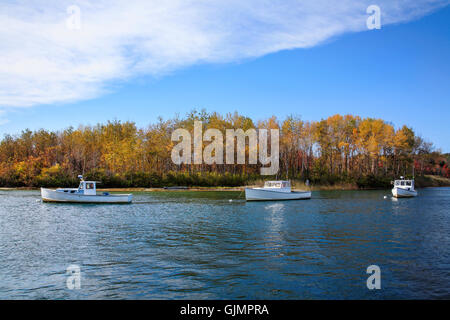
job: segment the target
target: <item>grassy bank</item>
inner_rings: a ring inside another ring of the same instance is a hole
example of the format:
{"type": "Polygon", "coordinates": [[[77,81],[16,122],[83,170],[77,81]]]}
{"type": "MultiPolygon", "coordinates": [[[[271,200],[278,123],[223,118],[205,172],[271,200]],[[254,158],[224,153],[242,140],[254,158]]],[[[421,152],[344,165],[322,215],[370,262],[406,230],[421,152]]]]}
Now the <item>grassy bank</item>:
{"type": "Polygon", "coordinates": [[[422,188],[429,187],[449,187],[450,185],[450,179],[445,177],[430,175],[423,175],[425,176],[416,177],[415,182],[416,187],[422,188]]]}

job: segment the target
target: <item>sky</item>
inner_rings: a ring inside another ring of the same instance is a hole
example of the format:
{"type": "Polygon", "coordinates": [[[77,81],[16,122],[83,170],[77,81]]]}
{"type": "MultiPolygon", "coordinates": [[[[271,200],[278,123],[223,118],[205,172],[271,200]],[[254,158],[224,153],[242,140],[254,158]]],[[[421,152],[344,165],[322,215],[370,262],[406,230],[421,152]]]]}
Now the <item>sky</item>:
{"type": "Polygon", "coordinates": [[[256,120],[276,115],[280,120],[289,115],[296,115],[305,120],[319,120],[337,113],[381,118],[394,124],[397,128],[405,124],[446,152],[450,152],[450,10],[449,1],[414,0],[389,1],[297,1],[293,0],[203,1],[177,0],[163,1],[54,1],[29,0],[25,1],[5,1],[0,4],[0,135],[20,133],[24,128],[56,130],[112,120],[133,121],[141,128],[156,121],[159,116],[168,119],[178,114],[183,116],[194,108],[224,113],[237,111],[256,120]],[[366,8],[373,3],[381,8],[381,29],[368,30],[366,8]]]}

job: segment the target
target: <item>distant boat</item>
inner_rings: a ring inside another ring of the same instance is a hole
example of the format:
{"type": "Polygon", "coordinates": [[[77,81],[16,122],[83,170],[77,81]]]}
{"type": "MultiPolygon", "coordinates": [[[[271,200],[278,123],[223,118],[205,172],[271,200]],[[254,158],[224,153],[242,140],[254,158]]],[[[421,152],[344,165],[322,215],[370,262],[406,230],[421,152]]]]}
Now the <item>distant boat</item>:
{"type": "Polygon", "coordinates": [[[131,203],[133,194],[110,194],[107,192],[100,194],[96,194],[96,181],[84,181],[82,176],[80,174],[80,184],[78,188],[59,188],[55,190],[43,188],[41,188],[41,197],[44,202],[80,203],[131,203]]]}
{"type": "Polygon", "coordinates": [[[247,201],[258,201],[281,200],[292,200],[311,199],[311,191],[291,191],[291,185],[289,181],[266,181],[263,188],[245,188],[245,196],[247,201]]]}
{"type": "Polygon", "coordinates": [[[415,191],[414,186],[414,180],[405,180],[402,176],[400,180],[395,180],[394,183],[394,188],[392,189],[392,193],[394,197],[398,198],[415,197],[419,194],[415,191]]]}

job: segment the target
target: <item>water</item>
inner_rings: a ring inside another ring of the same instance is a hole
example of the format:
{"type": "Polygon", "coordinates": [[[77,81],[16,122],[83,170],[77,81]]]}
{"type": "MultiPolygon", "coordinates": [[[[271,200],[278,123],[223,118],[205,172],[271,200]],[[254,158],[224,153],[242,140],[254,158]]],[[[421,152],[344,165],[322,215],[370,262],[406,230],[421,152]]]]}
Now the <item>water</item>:
{"type": "Polygon", "coordinates": [[[313,192],[313,200],[247,203],[238,199],[240,192],[170,192],[136,193],[133,205],[46,204],[39,202],[39,191],[0,191],[0,299],[330,299],[383,299],[450,298],[450,187],[419,190],[419,198],[393,200],[388,191],[343,191],[313,192]],[[81,290],[68,290],[66,269],[71,263],[81,267],[81,290]],[[374,264],[381,268],[381,290],[367,290],[367,266],[374,264]]]}

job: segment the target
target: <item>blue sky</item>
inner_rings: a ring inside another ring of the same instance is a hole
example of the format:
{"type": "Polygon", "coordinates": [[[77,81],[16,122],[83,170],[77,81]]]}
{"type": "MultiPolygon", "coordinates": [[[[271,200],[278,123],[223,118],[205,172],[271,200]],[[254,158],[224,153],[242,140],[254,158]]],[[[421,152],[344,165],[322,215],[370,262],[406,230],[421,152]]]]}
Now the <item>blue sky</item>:
{"type": "Polygon", "coordinates": [[[406,22],[383,25],[381,30],[369,30],[339,34],[312,46],[277,51],[272,53],[214,61],[189,63],[160,73],[140,73],[134,76],[108,82],[102,93],[90,98],[57,101],[52,103],[34,103],[29,106],[0,108],[1,115],[5,119],[0,127],[0,134],[17,133],[26,128],[35,129],[43,128],[54,130],[81,124],[93,124],[115,119],[135,121],[138,126],[145,126],[156,121],[157,117],[170,118],[177,113],[183,115],[195,108],[224,113],[237,111],[254,119],[261,119],[275,115],[281,119],[290,114],[301,116],[305,120],[320,120],[336,113],[345,114],[349,113],[366,117],[378,117],[391,122],[398,127],[405,123],[445,152],[450,152],[450,132],[448,128],[450,116],[450,7],[448,6],[422,17],[417,17],[406,22]]]}

